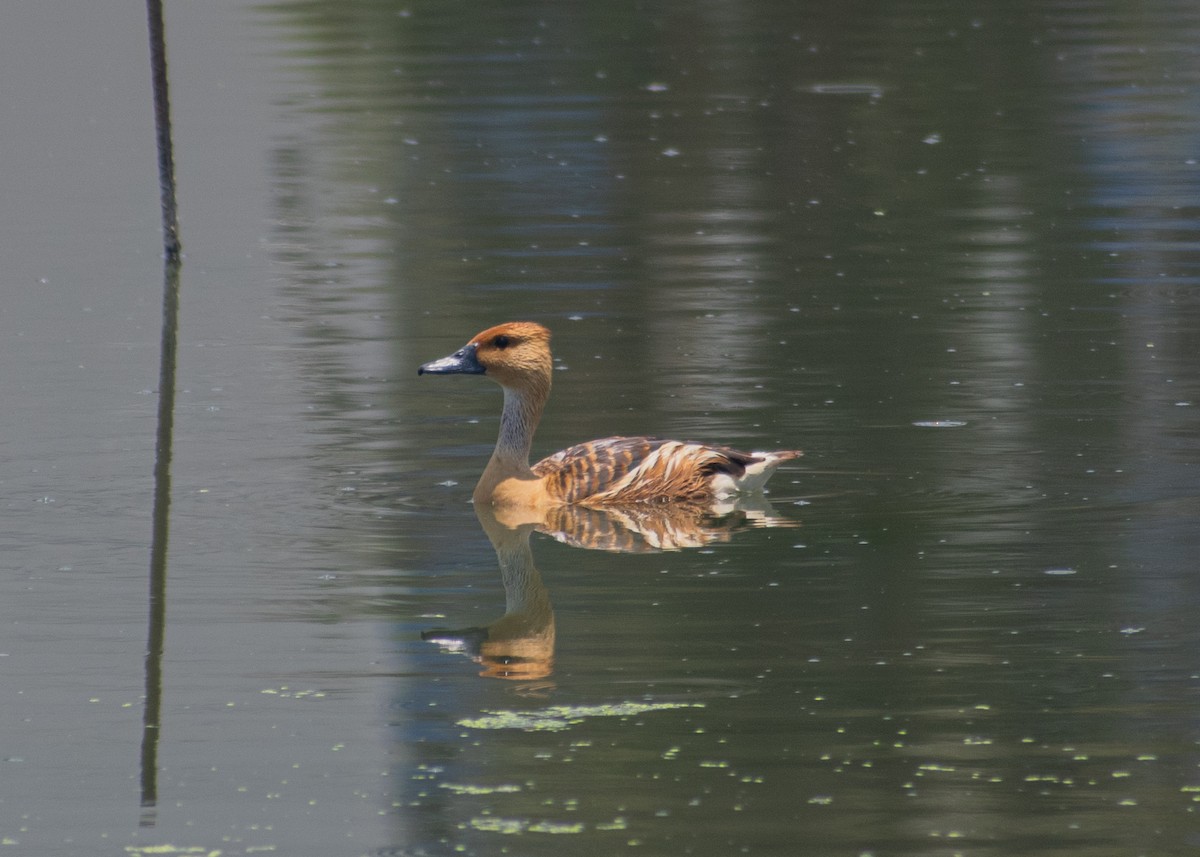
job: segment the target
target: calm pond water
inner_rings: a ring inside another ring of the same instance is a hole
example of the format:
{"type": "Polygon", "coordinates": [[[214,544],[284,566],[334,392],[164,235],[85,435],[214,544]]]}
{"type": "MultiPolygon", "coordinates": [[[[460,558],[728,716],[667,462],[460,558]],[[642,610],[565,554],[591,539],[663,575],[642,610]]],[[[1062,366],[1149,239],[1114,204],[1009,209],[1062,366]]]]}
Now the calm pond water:
{"type": "Polygon", "coordinates": [[[946,2],[838,5],[762,1],[640,4],[225,1],[167,4],[167,26],[183,245],[170,480],[164,611],[150,596],[163,279],[144,10],[76,1],[14,7],[0,32],[2,281],[0,673],[0,854],[551,855],[1152,855],[1198,853],[1200,839],[1200,8],[1191,2],[1015,2],[994,8],[946,2]],[[570,519],[516,532],[474,512],[468,497],[494,440],[501,396],[483,379],[416,377],[416,365],[452,351],[480,328],[511,318],[534,318],[555,330],[556,387],[534,452],[614,433],[646,433],[807,452],[775,476],[768,500],[719,520],[630,522],[570,519]]]}

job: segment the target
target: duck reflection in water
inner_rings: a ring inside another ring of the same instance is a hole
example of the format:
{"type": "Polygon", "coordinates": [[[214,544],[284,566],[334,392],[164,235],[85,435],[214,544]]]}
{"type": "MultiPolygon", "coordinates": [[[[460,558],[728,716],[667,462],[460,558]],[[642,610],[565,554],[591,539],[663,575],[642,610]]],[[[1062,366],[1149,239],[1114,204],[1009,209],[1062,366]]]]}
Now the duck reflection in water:
{"type": "Polygon", "coordinates": [[[573,547],[622,553],[640,553],[701,547],[729,541],[738,531],[763,527],[797,526],[796,522],[775,516],[764,498],[748,505],[744,499],[735,504],[643,504],[621,508],[592,509],[575,506],[553,508],[540,523],[507,519],[490,506],[476,506],[476,515],[495,551],[505,594],[505,614],[487,626],[422,632],[423,639],[468,656],[483,666],[482,676],[527,682],[549,677],[554,669],[555,619],[549,592],[534,562],[530,541],[534,530],[573,547]]]}
{"type": "Polygon", "coordinates": [[[487,626],[448,631],[439,630],[423,632],[422,639],[437,643],[447,649],[464,653],[484,667],[480,676],[513,680],[534,680],[547,677],[552,673],[555,639],[555,620],[549,594],[534,563],[530,543],[533,523],[510,528],[499,522],[489,509],[477,509],[477,516],[495,550],[505,593],[505,614],[487,626]]]}
{"type": "Polygon", "coordinates": [[[744,453],[725,447],[644,437],[613,437],[572,446],[529,467],[529,455],[533,436],[549,393],[552,370],[549,330],[533,322],[514,322],[486,329],[453,355],[421,365],[419,374],[479,374],[497,382],[505,392],[499,440],[473,495],[476,513],[496,552],[506,596],[506,614],[486,627],[422,633],[422,638],[466,654],[484,666],[482,676],[532,681],[549,676],[553,670],[555,623],[550,597],[533,562],[529,538],[535,529],[571,546],[618,552],[674,550],[728,541],[734,532],[753,527],[790,526],[794,523],[776,516],[759,491],[778,465],[802,455],[796,450],[744,453]]]}

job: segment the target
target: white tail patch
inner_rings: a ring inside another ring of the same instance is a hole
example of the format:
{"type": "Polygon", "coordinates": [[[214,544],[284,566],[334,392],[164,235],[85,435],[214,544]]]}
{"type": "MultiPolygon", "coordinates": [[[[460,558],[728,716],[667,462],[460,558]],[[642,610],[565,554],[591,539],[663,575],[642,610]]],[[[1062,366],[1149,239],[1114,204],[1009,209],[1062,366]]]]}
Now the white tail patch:
{"type": "Polygon", "coordinates": [[[740,493],[751,493],[760,492],[780,464],[798,456],[800,452],[792,451],[781,453],[756,451],[751,453],[754,458],[759,460],[747,465],[743,476],[735,477],[727,473],[715,473],[711,479],[714,495],[719,498],[729,497],[740,493]]]}

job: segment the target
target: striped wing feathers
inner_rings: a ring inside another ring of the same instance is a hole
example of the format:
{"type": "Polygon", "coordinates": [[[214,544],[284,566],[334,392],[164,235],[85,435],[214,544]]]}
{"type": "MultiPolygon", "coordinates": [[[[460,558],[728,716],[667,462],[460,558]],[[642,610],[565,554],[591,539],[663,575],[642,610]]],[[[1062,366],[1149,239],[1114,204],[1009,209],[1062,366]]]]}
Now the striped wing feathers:
{"type": "Polygon", "coordinates": [[[713,477],[725,473],[734,484],[745,475],[747,468],[762,462],[762,458],[723,447],[645,437],[611,437],[569,447],[535,464],[531,470],[543,480],[548,493],[562,502],[600,505],[665,500],[703,500],[714,496],[713,477]]]}

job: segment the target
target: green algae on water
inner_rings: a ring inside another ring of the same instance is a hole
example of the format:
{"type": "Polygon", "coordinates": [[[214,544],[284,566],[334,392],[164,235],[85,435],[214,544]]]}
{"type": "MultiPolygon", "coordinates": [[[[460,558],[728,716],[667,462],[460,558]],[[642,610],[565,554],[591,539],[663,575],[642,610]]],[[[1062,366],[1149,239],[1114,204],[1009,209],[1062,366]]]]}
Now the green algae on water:
{"type": "Polygon", "coordinates": [[[486,711],[482,717],[459,720],[456,725],[474,729],[517,729],[527,731],[562,731],[590,717],[625,717],[653,712],[689,708],[704,708],[704,703],[649,703],[625,702],[621,703],[581,706],[553,706],[540,710],[525,712],[501,711],[486,711]]]}

